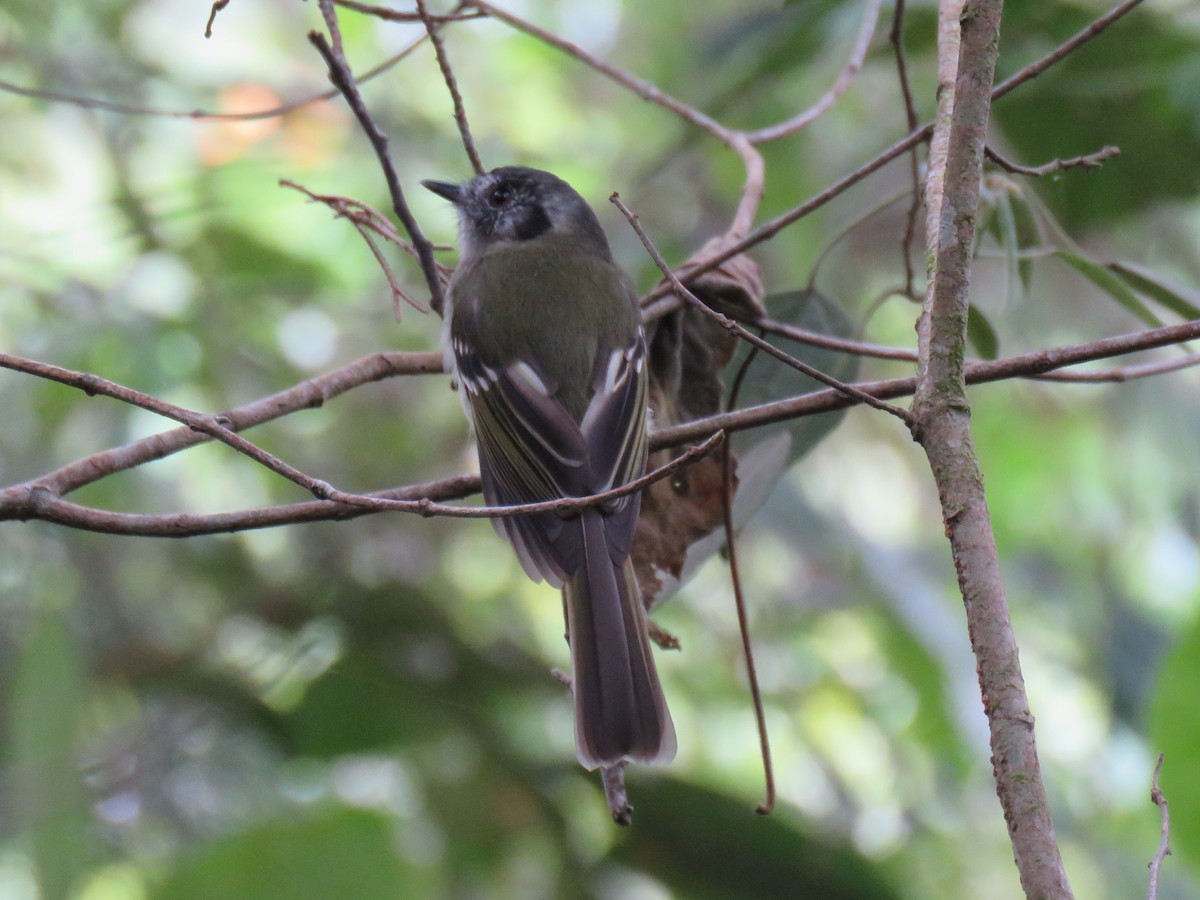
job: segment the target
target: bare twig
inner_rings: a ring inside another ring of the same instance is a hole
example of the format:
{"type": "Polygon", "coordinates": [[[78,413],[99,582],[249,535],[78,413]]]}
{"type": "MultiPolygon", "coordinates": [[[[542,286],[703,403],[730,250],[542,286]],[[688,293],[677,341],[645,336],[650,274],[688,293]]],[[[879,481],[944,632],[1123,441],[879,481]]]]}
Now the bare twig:
{"type": "Polygon", "coordinates": [[[418,13],[425,26],[428,35],[433,45],[438,65],[452,100],[455,118],[464,148],[476,174],[483,174],[485,170],[474,141],[466,116],[465,107],[436,22],[427,9],[425,0],[416,0],[418,13]]]}
{"type": "Polygon", "coordinates": [[[903,38],[905,7],[905,0],[896,0],[892,23],[889,33],[889,40],[892,45],[897,68],[898,79],[905,106],[907,126],[910,132],[918,128],[919,120],[909,80],[903,38]]]}
{"type": "Polygon", "coordinates": [[[1160,842],[1156,854],[1148,864],[1150,873],[1149,877],[1148,900],[1157,900],[1159,875],[1161,865],[1166,856],[1172,853],[1169,844],[1170,826],[1168,802],[1159,785],[1159,777],[1164,761],[1164,754],[1160,752],[1153,772],[1150,799],[1159,809],[1161,816],[1160,842]]]}
{"type": "MultiPolygon", "coordinates": [[[[917,128],[869,161],[800,204],[759,226],[688,272],[689,278],[711,271],[727,260],[771,238],[780,231],[823,206],[895,159],[929,138],[934,124],[930,121],[917,128]]],[[[1126,0],[1042,58],[1021,70],[992,89],[991,96],[993,101],[1040,74],[1095,37],[1140,4],[1144,0],[1126,0]]],[[[660,285],[644,301],[649,302],[665,297],[672,289],[667,285],[660,285]]],[[[669,303],[655,311],[660,315],[674,307],[669,303]]]]}
{"type": "MultiPolygon", "coordinates": [[[[300,191],[311,200],[328,206],[338,218],[344,218],[351,223],[362,238],[375,258],[387,280],[393,297],[394,311],[397,321],[401,318],[400,300],[422,313],[427,313],[429,309],[405,291],[392,271],[391,267],[372,237],[373,233],[398,246],[411,256],[419,258],[416,250],[410,242],[401,237],[390,220],[377,210],[360,201],[340,195],[318,194],[289,179],[281,179],[279,185],[300,191]]],[[[443,284],[449,280],[450,270],[438,262],[438,275],[443,284]]],[[[434,249],[444,249],[435,245],[434,249]]]]}
{"type": "MultiPolygon", "coordinates": [[[[765,798],[756,808],[757,813],[765,815],[773,812],[776,802],[776,789],[769,735],[750,633],[748,615],[737,551],[737,538],[733,515],[734,496],[733,475],[733,448],[728,440],[722,454],[722,502],[723,526],[736,612],[759,740],[765,786],[765,798]]],[[[726,412],[735,408],[741,387],[753,361],[759,352],[757,348],[751,347],[735,376],[726,403],[726,412]]]]}
{"type": "Polygon", "coordinates": [[[1119,4],[1054,49],[1048,54],[1020,70],[993,88],[991,94],[993,102],[1004,96],[1020,85],[1036,77],[1099,35],[1114,23],[1141,4],[1144,0],[1126,0],[1119,4]]]}
{"type": "Polygon", "coordinates": [[[218,12],[226,8],[231,0],[214,0],[207,21],[204,33],[205,39],[210,39],[212,35],[212,27],[218,12]]]}
{"type": "Polygon", "coordinates": [[[860,71],[875,31],[882,6],[882,0],[868,0],[860,27],[849,58],[828,91],[806,110],[791,118],[776,125],[749,132],[747,136],[752,143],[762,143],[778,139],[795,133],[805,128],[829,110],[848,88],[860,71]]]}
{"type": "Polygon", "coordinates": [[[1093,153],[1066,159],[1056,159],[1040,166],[1032,167],[1021,165],[1009,160],[990,147],[985,147],[985,156],[1010,173],[1039,177],[1073,168],[1082,168],[1090,170],[1100,167],[1104,161],[1120,154],[1119,147],[1108,145],[1093,153]]]}
{"type": "MultiPolygon", "coordinates": [[[[334,0],[337,6],[388,21],[402,23],[424,23],[425,19],[420,13],[402,11],[355,0],[334,0]]],[[[481,11],[463,12],[464,3],[460,3],[449,13],[442,15],[431,15],[427,18],[436,24],[486,18],[486,13],[481,11]]]]}
{"type": "MultiPolygon", "coordinates": [[[[202,110],[185,111],[142,106],[42,89],[27,88],[0,79],[0,91],[30,98],[116,113],[121,115],[187,119],[204,122],[227,122],[260,120],[279,117],[307,105],[335,98],[341,93],[335,88],[317,94],[264,109],[238,113],[225,113],[202,110]]],[[[409,55],[427,39],[427,35],[421,35],[404,48],[363,74],[358,80],[360,84],[372,79],[391,68],[409,55]]]]}
{"type": "MultiPolygon", "coordinates": [[[[438,374],[444,372],[441,353],[404,353],[394,352],[368,356],[245,405],[216,414],[215,418],[228,424],[229,430],[240,431],[304,409],[317,408],[334,397],[367,383],[401,375],[438,374]]],[[[106,477],[168,456],[209,440],[209,435],[184,427],[143,438],[126,445],[97,453],[68,464],[17,487],[39,487],[57,495],[66,494],[106,477]]],[[[0,367],[21,371],[31,371],[24,363],[35,365],[32,361],[0,353],[0,367]]]]}
{"type": "Polygon", "coordinates": [[[394,211],[406,230],[417,253],[430,292],[432,308],[440,312],[442,307],[443,289],[431,243],[424,235],[408,206],[388,149],[388,140],[374,121],[366,107],[344,56],[340,51],[341,37],[332,0],[321,0],[321,7],[331,36],[329,41],[320,32],[310,32],[309,39],[325,61],[330,73],[331,80],[345,98],[371,143],[384,174],[394,211]]]}
{"type": "Polygon", "coordinates": [[[1200,355],[1191,355],[1170,360],[1152,362],[1092,372],[1057,372],[1043,373],[1032,377],[1042,380],[1064,383],[1122,383],[1132,380],[1160,375],[1185,369],[1200,365],[1200,355]]]}
{"type": "Polygon", "coordinates": [[[964,367],[969,288],[983,158],[1003,0],[945,0],[939,8],[938,107],[926,192],[929,281],[918,329],[919,356],[913,434],[925,451],[937,488],[963,600],[991,740],[993,772],[1025,896],[1042,900],[1066,900],[1072,896],[1053,828],[1039,766],[1033,724],[1006,598],[979,465],[973,448],[964,367]]]}
{"type": "MultiPolygon", "coordinates": [[[[922,191],[920,176],[920,164],[917,150],[915,146],[909,153],[911,184],[911,195],[901,249],[905,278],[905,294],[913,297],[915,290],[915,273],[912,261],[912,250],[916,235],[917,218],[921,203],[922,191]]],[[[917,130],[919,119],[910,87],[903,39],[905,0],[896,0],[889,40],[893,48],[901,94],[904,101],[907,126],[910,132],[917,130]]]]}
{"type": "Polygon", "coordinates": [[[683,285],[679,278],[667,264],[640,225],[637,216],[614,194],[609,198],[620,210],[638,235],[645,248],[675,292],[691,305],[713,319],[733,334],[777,359],[816,380],[830,386],[867,405],[893,415],[911,425],[911,417],[907,410],[894,406],[844,383],[790,355],[749,331],[730,318],[708,306],[683,285]]]}
{"type": "Polygon", "coordinates": [[[497,507],[463,507],[446,505],[422,499],[417,501],[397,500],[377,495],[348,493],[329,488],[326,498],[343,505],[383,511],[388,510],[418,514],[425,517],[480,518],[514,517],[532,513],[568,513],[602,504],[639,491],[707,455],[725,439],[722,432],[708,435],[702,443],[688,448],[684,453],[638,478],[612,489],[592,495],[563,497],[544,501],[497,507]]]}
{"type": "Polygon", "coordinates": [[[575,44],[484,0],[468,0],[470,5],[581,62],[645,100],[672,113],[687,123],[709,134],[735,152],[741,160],[746,172],[738,208],[728,231],[730,235],[740,237],[749,231],[762,197],[765,173],[762,157],[744,132],[731,129],[704,113],[668,94],[656,85],[601,59],[575,44]]]}
{"type": "Polygon", "coordinates": [[[332,490],[329,485],[298,470],[239,435],[230,427],[232,423],[222,417],[196,412],[167,402],[92,374],[79,372],[48,364],[14,357],[8,354],[0,354],[0,365],[12,369],[77,388],[90,396],[101,395],[116,399],[186,425],[189,429],[199,432],[226,444],[272,471],[304,488],[320,500],[328,498],[332,490]]]}
{"type": "MultiPolygon", "coordinates": [[[[295,523],[350,518],[381,511],[360,506],[348,507],[327,500],[204,516],[112,513],[61,500],[61,496],[105,477],[168,456],[211,439],[208,435],[181,427],[85,457],[32,480],[0,490],[0,520],[39,519],[86,530],[153,536],[183,536],[241,531],[295,523]]],[[[395,376],[441,373],[441,356],[435,353],[390,353],[366,357],[334,371],[217,415],[231,430],[242,430],[324,402],[363,384],[395,376]]],[[[972,365],[966,369],[966,383],[977,384],[1037,375],[1064,367],[1200,339],[1200,320],[972,365]]],[[[660,450],[705,440],[721,430],[735,432],[853,406],[856,401],[840,391],[828,389],[661,429],[651,435],[650,449],[660,450]]],[[[463,475],[426,484],[396,488],[378,494],[398,499],[443,501],[469,496],[479,491],[479,477],[463,475]]],[[[907,396],[915,391],[915,377],[857,383],[857,389],[883,399],[907,396]]],[[[26,372],[22,359],[0,353],[0,366],[26,372]]]]}
{"type": "Polygon", "coordinates": [[[789,324],[770,319],[758,319],[753,324],[764,331],[808,345],[862,356],[900,361],[915,362],[917,357],[915,350],[869,343],[815,332],[789,324]]]}

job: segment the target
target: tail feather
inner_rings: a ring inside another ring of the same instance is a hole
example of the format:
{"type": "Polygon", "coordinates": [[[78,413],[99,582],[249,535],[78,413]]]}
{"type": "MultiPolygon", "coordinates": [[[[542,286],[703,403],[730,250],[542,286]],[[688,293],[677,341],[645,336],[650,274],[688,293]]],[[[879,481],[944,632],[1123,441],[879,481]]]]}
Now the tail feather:
{"type": "Polygon", "coordinates": [[[612,765],[626,760],[665,763],[674,757],[676,748],[675,733],[655,667],[647,631],[644,610],[630,560],[616,565],[608,551],[603,515],[590,510],[577,519],[583,551],[582,565],[565,585],[568,628],[572,657],[577,756],[586,769],[612,765]]]}

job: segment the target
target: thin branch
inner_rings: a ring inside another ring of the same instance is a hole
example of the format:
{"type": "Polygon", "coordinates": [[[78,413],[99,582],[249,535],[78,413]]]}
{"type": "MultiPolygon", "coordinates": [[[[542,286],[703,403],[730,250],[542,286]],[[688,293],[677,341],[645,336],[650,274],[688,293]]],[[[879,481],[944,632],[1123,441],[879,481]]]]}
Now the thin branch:
{"type": "Polygon", "coordinates": [[[1037,167],[1031,167],[1018,164],[1007,159],[990,147],[985,147],[985,156],[1010,173],[1039,177],[1073,168],[1083,168],[1089,170],[1099,168],[1103,162],[1120,154],[1120,150],[1117,146],[1107,145],[1100,150],[1093,153],[1066,159],[1057,159],[1037,167]]]}
{"type": "MultiPolygon", "coordinates": [[[[400,23],[424,23],[425,19],[420,13],[402,11],[354,0],[334,0],[337,6],[388,21],[400,23]]],[[[429,15],[428,19],[438,25],[446,23],[486,18],[487,14],[481,11],[463,12],[464,3],[459,3],[450,13],[442,15],[429,15]]]]}
{"type": "Polygon", "coordinates": [[[741,160],[746,172],[738,208],[728,231],[730,235],[740,237],[747,233],[757,212],[764,188],[765,169],[762,157],[744,132],[729,128],[706,114],[668,94],[655,84],[603,60],[579,46],[485,0],[468,0],[470,5],[581,62],[645,100],[670,112],[689,124],[709,134],[735,152],[741,160]]]}
{"type": "MultiPolygon", "coordinates": [[[[28,88],[0,79],[0,91],[33,99],[73,105],[83,108],[113,112],[122,115],[188,119],[203,122],[228,122],[261,120],[279,117],[307,105],[335,98],[341,93],[335,88],[307,97],[264,109],[240,113],[225,113],[202,110],[184,111],[142,106],[42,89],[28,88]]],[[[366,72],[358,80],[360,84],[372,79],[396,65],[427,40],[427,35],[422,34],[403,49],[366,72]]]]}
{"type": "Polygon", "coordinates": [[[861,356],[900,361],[915,362],[918,354],[913,350],[859,341],[816,332],[776,320],[763,318],[755,320],[753,324],[766,332],[790,339],[803,344],[861,356]]]}
{"type": "MultiPolygon", "coordinates": [[[[375,258],[389,285],[393,297],[395,318],[400,322],[401,316],[400,300],[422,313],[430,312],[428,308],[416,300],[403,289],[387,261],[370,234],[374,233],[399,247],[414,258],[419,258],[416,250],[410,242],[401,237],[390,220],[377,210],[360,201],[340,195],[318,194],[289,179],[281,179],[279,185],[300,191],[311,200],[329,207],[337,218],[343,218],[350,222],[362,238],[375,258]]],[[[438,275],[444,285],[449,279],[450,268],[437,263],[438,275]]],[[[434,244],[434,249],[446,249],[434,244]]]]}
{"type": "MultiPolygon", "coordinates": [[[[86,530],[152,536],[180,536],[231,532],[305,522],[352,518],[380,511],[319,501],[203,516],[179,515],[136,515],[98,510],[59,499],[63,495],[105,477],[168,456],[211,439],[184,426],[88,456],[34,479],[0,490],[0,520],[39,519],[86,530]]],[[[374,355],[219,415],[232,430],[242,430],[303,409],[320,407],[326,401],[363,384],[395,376],[441,373],[441,357],[434,353],[374,355]]],[[[1200,339],[1200,320],[967,366],[966,383],[977,384],[1036,375],[1069,366],[1200,339]]],[[[656,431],[650,436],[650,449],[661,450],[707,439],[719,431],[735,432],[854,406],[856,401],[840,391],[829,389],[722,414],[656,431]]],[[[442,501],[470,496],[480,490],[479,476],[460,475],[427,484],[396,488],[377,494],[398,499],[442,501]]],[[[915,377],[856,383],[855,387],[882,400],[912,395],[916,384],[915,377]]],[[[0,366],[14,368],[9,364],[14,358],[0,353],[0,366]]]]}
{"type": "Polygon", "coordinates": [[[512,517],[533,512],[568,512],[594,506],[639,491],[707,455],[725,439],[719,430],[667,463],[622,486],[599,494],[504,507],[458,507],[437,501],[467,497],[481,490],[479,477],[462,475],[426,484],[407,486],[369,494],[352,494],[331,489],[327,500],[208,515],[121,513],[97,509],[65,500],[39,481],[30,482],[0,491],[0,520],[41,520],[89,531],[136,536],[176,538],[259,529],[295,523],[347,519],[385,511],[403,512],[427,517],[476,518],[512,517]]]}
{"type": "Polygon", "coordinates": [[[911,418],[908,411],[894,406],[857,389],[799,360],[754,334],[733,320],[708,306],[686,287],[666,262],[641,227],[637,216],[614,193],[610,198],[626,218],[637,234],[643,245],[674,291],[688,303],[711,318],[731,333],[813,379],[830,386],[867,405],[890,414],[911,425],[911,418]]]}
{"type": "Polygon", "coordinates": [[[1155,767],[1153,771],[1150,799],[1160,810],[1161,817],[1160,840],[1158,850],[1153,858],[1148,864],[1150,874],[1149,879],[1148,900],[1157,900],[1158,892],[1159,871],[1164,858],[1172,853],[1169,844],[1170,821],[1169,816],[1168,802],[1159,785],[1159,777],[1164,761],[1164,754],[1160,753],[1155,767]]]}
{"type": "MultiPolygon", "coordinates": [[[[756,812],[763,815],[770,814],[776,806],[776,789],[769,734],[749,629],[749,622],[737,551],[737,538],[734,522],[733,451],[731,442],[727,440],[722,456],[722,519],[736,613],[760,746],[760,753],[763,766],[765,795],[763,802],[756,807],[756,812]]],[[[735,408],[742,384],[758,352],[757,348],[752,347],[736,373],[726,403],[726,412],[735,408]]]]}
{"type": "Polygon", "coordinates": [[[746,137],[753,143],[763,143],[793,134],[808,126],[830,109],[849,87],[860,71],[878,22],[883,0],[868,0],[854,45],[846,63],[827,92],[806,110],[790,119],[776,125],[749,132],[746,137]]]}
{"type": "MultiPolygon", "coordinates": [[[[215,415],[233,431],[242,431],[303,409],[319,408],[327,401],[363,384],[401,375],[440,374],[444,371],[441,353],[410,353],[392,352],[364,357],[337,369],[236,408],[215,415]]],[[[209,436],[188,427],[182,427],[143,438],[124,446],[103,451],[68,464],[14,488],[42,487],[56,495],[64,495],[106,477],[168,456],[209,440],[209,436]]],[[[0,352],[0,367],[28,371],[12,362],[33,363],[0,352]]]]}
{"type": "Polygon", "coordinates": [[[905,106],[907,126],[910,132],[918,128],[919,120],[909,80],[903,38],[905,7],[905,0],[896,0],[892,23],[889,33],[889,41],[892,45],[897,68],[898,79],[905,106]]]}
{"type": "Polygon", "coordinates": [[[483,174],[485,170],[473,138],[466,116],[465,107],[436,22],[427,9],[425,0],[416,0],[418,13],[425,26],[428,35],[433,45],[437,62],[452,100],[455,118],[464,148],[476,175],[483,174]]]}
{"type": "Polygon", "coordinates": [[[230,427],[232,423],[222,417],[197,412],[167,402],[92,374],[74,371],[50,364],[28,360],[0,353],[0,366],[77,388],[90,396],[101,395],[113,398],[183,424],[193,431],[199,432],[226,444],[272,471],[304,488],[319,499],[327,499],[332,489],[328,484],[307,475],[242,437],[230,427]]]}
{"type": "MultiPolygon", "coordinates": [[[[922,191],[920,176],[920,163],[916,147],[909,152],[911,187],[911,194],[903,240],[901,246],[902,259],[905,275],[905,293],[911,297],[915,291],[915,273],[912,261],[912,250],[916,236],[917,219],[921,203],[922,191]]],[[[911,133],[918,127],[919,119],[909,81],[903,38],[905,6],[905,0],[896,0],[889,40],[893,48],[901,94],[904,101],[907,126],[911,133]]]]}
{"type": "Polygon", "coordinates": [[[329,41],[319,32],[309,32],[309,39],[325,61],[330,73],[331,80],[347,101],[372,145],[384,174],[394,211],[406,230],[417,253],[430,293],[432,307],[438,311],[442,309],[443,289],[431,243],[424,235],[408,206],[388,149],[388,140],[370,115],[359,92],[352,73],[340,49],[341,37],[332,0],[320,0],[322,12],[331,36],[329,41]]]}
{"type": "Polygon", "coordinates": [[[1041,380],[1065,383],[1122,383],[1132,380],[1174,372],[1200,365],[1200,355],[1190,355],[1172,360],[1153,362],[1093,372],[1059,372],[1043,373],[1033,377],[1041,380]]]}
{"type": "Polygon", "coordinates": [[[204,35],[206,39],[212,38],[212,27],[216,17],[219,12],[227,7],[231,0],[214,0],[206,24],[204,35]]]}
{"type": "MultiPolygon", "coordinates": [[[[780,231],[823,206],[895,159],[928,139],[934,124],[928,121],[867,162],[802,203],[761,225],[688,272],[689,278],[711,271],[727,260],[771,238],[780,231]]],[[[1144,0],[1126,0],[1040,59],[1021,70],[991,90],[993,102],[1041,73],[1098,35],[1144,0]]],[[[673,289],[663,283],[642,300],[644,308],[654,301],[667,296],[673,289]]],[[[655,307],[655,313],[660,316],[673,309],[679,301],[674,300],[655,307]]]]}
{"type": "Polygon", "coordinates": [[[1036,77],[1100,34],[1143,2],[1143,0],[1125,0],[1119,4],[1054,49],[1050,53],[1018,71],[992,89],[991,96],[993,103],[1020,85],[1036,77]]]}
{"type": "Polygon", "coordinates": [[[982,167],[1003,0],[944,0],[939,9],[938,109],[926,189],[928,259],[930,267],[926,298],[918,325],[918,368],[913,435],[926,453],[938,493],[963,600],[991,742],[993,772],[1021,883],[1027,898],[1066,900],[1072,896],[1054,831],[1038,760],[1034,729],[1007,602],[979,464],[973,447],[964,366],[969,290],[982,167]]]}

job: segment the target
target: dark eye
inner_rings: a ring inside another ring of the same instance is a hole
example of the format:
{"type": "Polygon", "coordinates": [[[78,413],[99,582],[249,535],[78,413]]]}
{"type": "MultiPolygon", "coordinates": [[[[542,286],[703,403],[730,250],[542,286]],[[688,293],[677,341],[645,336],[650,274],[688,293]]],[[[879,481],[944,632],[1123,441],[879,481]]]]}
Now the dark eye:
{"type": "Polygon", "coordinates": [[[487,196],[487,200],[490,205],[495,208],[499,208],[506,204],[510,198],[512,193],[510,189],[504,185],[498,185],[491,190],[487,196]]]}

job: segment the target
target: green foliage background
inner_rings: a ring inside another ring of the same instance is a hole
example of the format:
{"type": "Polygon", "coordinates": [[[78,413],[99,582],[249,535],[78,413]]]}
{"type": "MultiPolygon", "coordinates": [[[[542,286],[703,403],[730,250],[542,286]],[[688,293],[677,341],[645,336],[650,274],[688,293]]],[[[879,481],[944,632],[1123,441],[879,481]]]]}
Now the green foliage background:
{"type": "MultiPolygon", "coordinates": [[[[547,670],[566,661],[559,602],[549,589],[528,584],[487,524],[387,516],[177,542],[83,534],[41,524],[0,525],[0,897],[94,900],[433,897],[1016,897],[1018,884],[994,792],[972,658],[934,494],[919,451],[891,418],[855,409],[779,485],[741,540],[782,799],[774,817],[753,816],[762,783],[724,564],[713,561],[655,617],[685,648],[660,660],[680,735],[680,758],[668,769],[630,773],[635,826],[611,827],[597,782],[573,764],[568,699],[547,670]]],[[[378,350],[434,348],[438,321],[409,311],[395,324],[384,278],[351,228],[277,183],[282,178],[387,207],[382,179],[362,137],[338,101],[243,125],[106,113],[0,94],[0,349],[104,376],[198,410],[226,409],[378,350]]],[[[1200,897],[1200,587],[1197,378],[1194,372],[1112,386],[1012,381],[973,389],[975,426],[1059,836],[1078,897],[1142,894],[1159,827],[1147,786],[1158,750],[1174,826],[1162,897],[1200,897]]],[[[974,296],[977,349],[1003,355],[1117,333],[1189,315],[1200,279],[1200,21],[1193,3],[1156,2],[995,107],[994,144],[1031,165],[1119,144],[1123,153],[1097,172],[1030,181],[990,174],[974,296]],[[1160,293],[1111,275],[1111,258],[1146,266],[1168,285],[1160,293]]],[[[673,262],[724,227],[740,188],[737,162],[709,140],[559,54],[492,21],[448,28],[446,39],[485,162],[551,167],[597,205],[622,262],[646,289],[655,278],[639,244],[603,199],[617,188],[673,262]]],[[[234,0],[203,40],[205,7],[166,0],[0,4],[0,77],[15,83],[169,109],[263,107],[325,88],[323,67],[303,35],[320,22],[315,3],[234,0]]],[[[860,2],[530,1],[529,17],[735,125],[770,124],[815,100],[841,68],[862,11],[860,2]]],[[[458,404],[441,376],[379,382],[252,432],[251,438],[309,473],[348,489],[371,490],[461,472],[472,459],[458,404]]],[[[0,371],[0,484],[13,484],[80,457],[169,427],[144,411],[0,371]]],[[[855,87],[810,130],[769,147],[765,217],[791,207],[905,133],[892,59],[881,33],[855,87]]],[[[438,240],[453,239],[451,213],[416,182],[468,174],[433,58],[426,47],[363,89],[387,134],[416,213],[438,240]]],[[[300,499],[298,490],[223,447],[206,446],[86,488],[79,500],[120,510],[209,512],[300,499]]],[[[855,324],[902,274],[903,201],[864,221],[822,263],[815,284],[855,324]]],[[[829,238],[907,186],[906,166],[896,164],[755,251],[774,295],[802,289],[829,238]]],[[[1107,7],[1091,0],[1011,0],[1006,4],[1000,76],[1032,61],[1107,7]]],[[[420,33],[343,11],[347,53],[361,72],[420,33]]],[[[910,2],[906,35],[918,108],[931,114],[934,3],[910,2]]],[[[865,325],[868,340],[911,345],[916,307],[892,298],[865,325]]],[[[903,374],[903,364],[864,361],[862,377],[903,374]]],[[[421,292],[416,267],[394,255],[407,286],[421,292]]]]}

